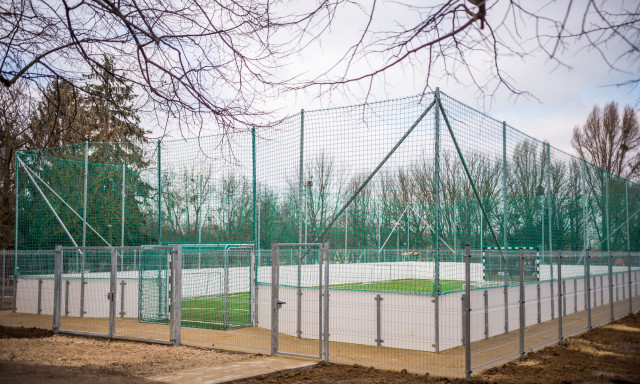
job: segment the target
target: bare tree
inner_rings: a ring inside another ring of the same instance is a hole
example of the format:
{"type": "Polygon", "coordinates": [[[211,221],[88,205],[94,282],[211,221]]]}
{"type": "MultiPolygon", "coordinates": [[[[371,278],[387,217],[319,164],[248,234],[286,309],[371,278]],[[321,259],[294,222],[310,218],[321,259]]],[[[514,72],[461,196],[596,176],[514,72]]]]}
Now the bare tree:
{"type": "Polygon", "coordinates": [[[266,101],[283,90],[314,87],[335,89],[357,85],[369,89],[393,70],[412,71],[426,89],[431,87],[434,77],[449,78],[472,86],[482,94],[491,94],[503,87],[517,95],[522,93],[502,67],[504,58],[510,56],[522,57],[541,49],[553,61],[563,65],[562,54],[572,49],[591,48],[600,52],[604,61],[612,68],[629,74],[628,84],[638,84],[640,48],[640,2],[593,0],[578,3],[568,0],[543,4],[522,0],[442,0],[428,5],[376,0],[361,2],[342,0],[325,0],[314,3],[278,2],[255,0],[191,0],[179,1],[105,0],[85,1],[9,0],[0,3],[0,83],[9,88],[21,78],[41,87],[44,79],[62,79],[80,89],[91,72],[114,77],[134,83],[134,92],[139,95],[136,107],[144,121],[151,121],[162,127],[198,133],[213,120],[223,132],[255,122],[265,112],[266,101]],[[317,72],[300,73],[286,66],[315,40],[324,45],[323,38],[338,16],[352,13],[355,8],[361,16],[350,19],[355,35],[341,37],[346,45],[333,64],[317,72]],[[111,56],[123,73],[109,73],[101,58],[111,56]],[[606,49],[618,44],[621,53],[612,58],[606,49]]]}
{"type": "Polygon", "coordinates": [[[4,249],[13,247],[15,182],[15,159],[16,151],[22,149],[27,141],[27,135],[29,118],[32,112],[32,106],[30,100],[29,89],[21,82],[10,89],[0,89],[0,248],[4,249]]]}
{"type": "Polygon", "coordinates": [[[574,148],[582,158],[613,174],[636,180],[640,180],[640,123],[637,115],[633,108],[626,106],[621,117],[617,103],[612,102],[605,105],[604,109],[595,106],[582,127],[575,127],[573,133],[572,144],[574,148]]]}
{"type": "Polygon", "coordinates": [[[254,106],[283,81],[275,76],[283,59],[297,49],[297,43],[304,37],[307,26],[329,20],[339,1],[324,1],[306,12],[284,13],[280,4],[254,0],[188,0],[184,1],[102,0],[91,1],[73,0],[10,0],[0,3],[0,82],[6,87],[11,87],[21,78],[39,86],[46,79],[61,79],[78,88],[82,87],[88,75],[110,76],[134,84],[135,90],[141,97],[136,108],[160,124],[179,124],[178,128],[199,130],[211,120],[215,120],[221,129],[227,131],[262,112],[254,106]],[[113,72],[103,61],[104,55],[112,57],[122,73],[113,72]]]}
{"type": "Polygon", "coordinates": [[[621,1],[591,0],[583,2],[565,1],[553,1],[543,3],[519,0],[451,0],[418,4],[412,2],[373,1],[361,6],[363,15],[361,24],[356,27],[360,31],[330,70],[300,86],[307,87],[316,85],[333,90],[347,90],[356,83],[368,94],[375,87],[388,82],[387,77],[394,69],[406,76],[412,73],[428,90],[435,81],[450,80],[467,85],[484,96],[491,96],[502,87],[516,96],[528,93],[518,87],[503,66],[507,57],[525,58],[535,52],[542,52],[550,62],[563,66],[569,66],[564,59],[582,50],[596,50],[611,69],[628,74],[629,80],[618,85],[636,86],[640,80],[640,3],[633,1],[621,1]],[[611,46],[619,48],[617,52],[611,52],[611,46]]]}

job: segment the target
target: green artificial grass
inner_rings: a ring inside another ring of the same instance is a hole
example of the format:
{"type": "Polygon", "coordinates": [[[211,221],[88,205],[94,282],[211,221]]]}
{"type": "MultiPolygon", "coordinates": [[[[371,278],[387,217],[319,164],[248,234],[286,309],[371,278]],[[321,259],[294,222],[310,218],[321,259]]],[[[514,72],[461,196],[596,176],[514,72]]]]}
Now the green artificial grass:
{"type": "Polygon", "coordinates": [[[226,325],[224,319],[224,295],[218,295],[205,297],[182,299],[182,326],[213,329],[225,329],[250,324],[250,299],[249,292],[228,294],[228,316],[226,325]]]}
{"type": "MultiPolygon", "coordinates": [[[[188,327],[215,329],[226,329],[250,324],[250,299],[249,292],[229,294],[228,303],[229,314],[226,323],[224,317],[224,295],[219,295],[186,299],[182,300],[182,325],[188,327]]],[[[433,281],[426,279],[399,279],[366,283],[355,283],[331,285],[331,289],[343,290],[421,294],[433,295],[434,285],[433,281]]],[[[456,280],[440,280],[440,293],[462,291],[464,282],[456,280]]]]}
{"type": "MultiPolygon", "coordinates": [[[[424,279],[399,279],[397,280],[390,280],[365,283],[353,283],[334,285],[329,286],[333,289],[363,291],[408,293],[433,294],[434,290],[434,284],[432,280],[424,279]]],[[[448,293],[463,290],[464,282],[456,280],[440,280],[440,293],[448,293]]]]}

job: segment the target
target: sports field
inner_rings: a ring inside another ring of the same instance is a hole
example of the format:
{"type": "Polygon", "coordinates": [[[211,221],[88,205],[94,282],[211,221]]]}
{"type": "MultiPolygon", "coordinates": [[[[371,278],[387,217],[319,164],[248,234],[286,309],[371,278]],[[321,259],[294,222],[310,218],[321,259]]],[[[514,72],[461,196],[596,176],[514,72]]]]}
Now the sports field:
{"type": "Polygon", "coordinates": [[[225,320],[225,295],[219,295],[185,299],[182,300],[182,326],[213,329],[227,329],[250,324],[250,297],[249,292],[241,292],[228,295],[228,315],[225,320]]]}
{"type": "MultiPolygon", "coordinates": [[[[334,285],[329,286],[331,289],[363,291],[390,292],[416,294],[423,294],[432,295],[434,291],[434,281],[427,279],[398,279],[396,280],[389,280],[366,283],[354,283],[334,285]]],[[[454,280],[440,280],[440,293],[449,293],[463,290],[464,281],[454,280]]]]}
{"type": "MultiPolygon", "coordinates": [[[[186,299],[182,300],[182,326],[213,329],[226,329],[250,325],[250,299],[249,292],[229,294],[227,300],[228,314],[225,320],[225,300],[224,295],[219,295],[186,299]]],[[[364,283],[355,283],[331,285],[330,289],[342,290],[420,294],[432,295],[434,291],[434,284],[432,280],[426,279],[398,279],[364,283]]],[[[440,293],[449,293],[463,290],[464,282],[456,280],[441,280],[440,285],[440,293]]]]}

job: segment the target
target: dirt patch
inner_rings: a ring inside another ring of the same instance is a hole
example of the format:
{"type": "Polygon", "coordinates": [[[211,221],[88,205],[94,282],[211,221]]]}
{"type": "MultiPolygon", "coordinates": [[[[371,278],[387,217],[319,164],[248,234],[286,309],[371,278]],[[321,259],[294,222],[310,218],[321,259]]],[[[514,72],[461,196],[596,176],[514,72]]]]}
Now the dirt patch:
{"type": "Polygon", "coordinates": [[[0,339],[17,338],[40,338],[49,337],[53,336],[53,332],[50,330],[35,328],[13,327],[4,327],[0,326],[0,339]]]}
{"type": "MultiPolygon", "coordinates": [[[[20,329],[7,329],[0,327],[0,335],[19,335],[19,337],[0,338],[0,375],[3,383],[61,383],[71,382],[92,384],[109,383],[150,383],[145,378],[187,369],[217,365],[255,358],[255,355],[235,354],[184,347],[172,347],[131,342],[55,335],[51,336],[38,330],[20,329]]],[[[640,313],[580,336],[566,339],[563,346],[547,348],[536,353],[528,354],[524,362],[516,361],[484,372],[474,377],[471,383],[515,383],[519,384],[581,382],[640,383],[640,313]]],[[[389,383],[393,384],[442,383],[468,383],[461,379],[453,379],[391,371],[384,371],[357,365],[351,366],[321,363],[316,368],[280,373],[242,382],[244,384],[368,384],[389,383]]]]}
{"type": "Polygon", "coordinates": [[[84,337],[44,334],[29,329],[0,327],[0,334],[17,335],[22,338],[0,338],[0,371],[3,375],[3,382],[37,382],[41,375],[45,383],[47,377],[56,379],[60,377],[73,378],[73,382],[83,382],[86,376],[88,382],[96,383],[91,378],[102,377],[106,378],[113,377],[114,382],[140,382],[141,378],[188,369],[218,365],[255,358],[256,355],[229,353],[186,347],[175,347],[124,341],[114,341],[84,337]],[[79,375],[76,381],[75,374],[79,375]]]}
{"type": "Polygon", "coordinates": [[[640,383],[640,314],[637,313],[619,320],[614,324],[595,329],[591,332],[575,337],[566,339],[563,346],[547,348],[536,353],[528,354],[524,362],[514,362],[486,371],[476,378],[492,382],[525,384],[532,383],[593,382],[640,383]]]}
{"type": "MultiPolygon", "coordinates": [[[[547,348],[536,353],[528,354],[525,361],[512,362],[500,367],[490,369],[472,378],[471,383],[502,383],[533,384],[587,382],[640,383],[640,313],[619,320],[615,324],[595,329],[591,333],[566,339],[563,346],[547,348]]],[[[411,374],[404,372],[383,371],[359,366],[347,366],[332,364],[322,364],[316,368],[284,373],[241,382],[244,384],[316,384],[366,384],[389,383],[394,384],[441,383],[469,383],[463,380],[411,374]]]]}

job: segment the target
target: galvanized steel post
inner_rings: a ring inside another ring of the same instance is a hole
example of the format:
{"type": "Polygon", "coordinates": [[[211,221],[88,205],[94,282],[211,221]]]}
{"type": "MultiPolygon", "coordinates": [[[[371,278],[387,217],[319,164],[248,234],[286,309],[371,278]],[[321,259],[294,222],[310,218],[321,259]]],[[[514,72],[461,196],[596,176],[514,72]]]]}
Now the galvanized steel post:
{"type": "Polygon", "coordinates": [[[110,247],[110,287],[108,295],[109,305],[109,317],[108,334],[109,338],[113,338],[115,334],[116,309],[117,273],[117,253],[115,247],[110,247]]]}
{"type": "Polygon", "coordinates": [[[629,306],[629,314],[633,314],[632,293],[632,268],[631,266],[632,262],[631,253],[629,249],[628,252],[628,286],[629,306]]]}
{"type": "Polygon", "coordinates": [[[272,272],[271,280],[272,284],[271,301],[271,355],[275,355],[278,351],[279,333],[279,296],[278,298],[279,290],[279,248],[275,242],[272,246],[271,256],[272,272]]]}
{"type": "MultiPolygon", "coordinates": [[[[55,248],[54,273],[54,291],[53,314],[53,332],[57,334],[60,328],[61,315],[62,273],[62,247],[58,245],[55,248]]],[[[2,297],[3,301],[4,301],[4,296],[2,297]]]]}
{"type": "Polygon", "coordinates": [[[610,321],[613,322],[614,320],[614,312],[613,289],[613,275],[612,271],[613,267],[613,255],[611,250],[609,250],[609,262],[608,266],[609,288],[609,293],[610,315],[610,321]]]}
{"type": "Polygon", "coordinates": [[[470,273],[470,266],[471,262],[470,245],[466,243],[465,248],[465,297],[464,301],[465,311],[464,337],[465,341],[465,375],[467,380],[470,379],[472,371],[471,366],[471,356],[470,323],[471,314],[470,297],[470,273]]]}
{"type": "Polygon", "coordinates": [[[557,262],[558,274],[558,345],[562,344],[563,337],[562,326],[562,319],[563,315],[562,310],[563,292],[562,287],[562,257],[561,250],[558,250],[557,262]]]}
{"type": "Polygon", "coordinates": [[[182,245],[179,244],[174,246],[171,252],[172,256],[171,269],[170,271],[171,275],[170,284],[171,282],[171,297],[170,316],[171,322],[170,326],[172,335],[171,336],[171,340],[174,346],[181,346],[181,322],[182,284],[182,260],[183,256],[182,249],[182,245]]]}
{"type": "Polygon", "coordinates": [[[226,329],[229,325],[229,263],[229,247],[225,246],[224,252],[223,265],[223,328],[226,329]]]}
{"type": "Polygon", "coordinates": [[[329,362],[329,339],[330,335],[329,330],[329,307],[330,293],[329,289],[330,273],[329,269],[330,265],[330,243],[326,242],[324,246],[324,258],[325,262],[324,277],[325,278],[324,285],[324,292],[325,290],[324,299],[324,361],[329,362]]]}

